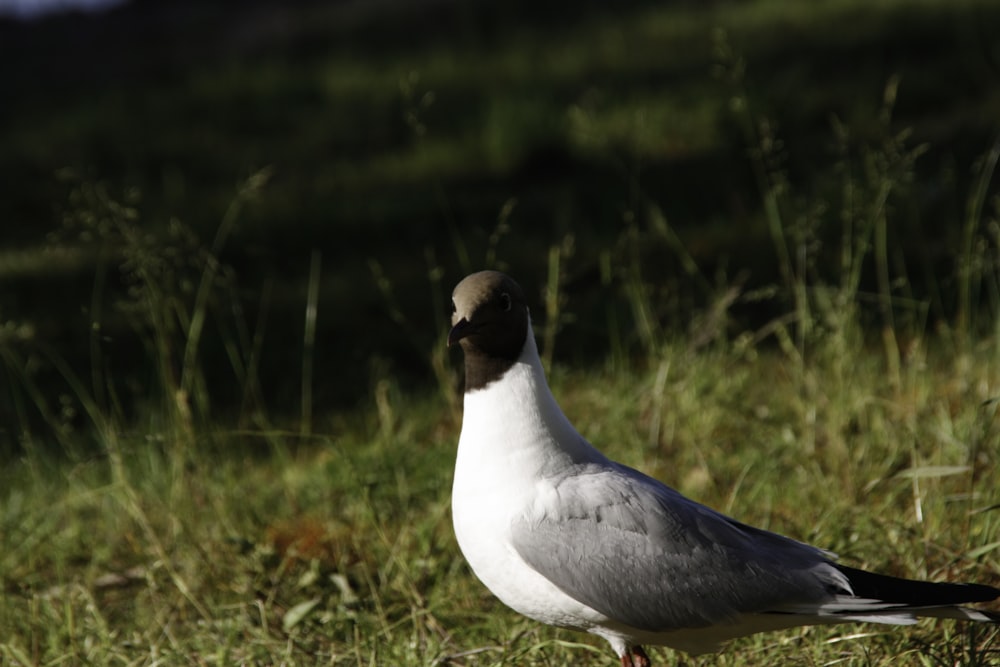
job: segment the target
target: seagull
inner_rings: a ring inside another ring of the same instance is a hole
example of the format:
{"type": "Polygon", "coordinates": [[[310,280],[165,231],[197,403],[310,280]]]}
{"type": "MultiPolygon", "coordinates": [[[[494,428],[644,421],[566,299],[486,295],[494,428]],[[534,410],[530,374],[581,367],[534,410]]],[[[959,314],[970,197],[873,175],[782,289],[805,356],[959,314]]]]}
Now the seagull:
{"type": "Polygon", "coordinates": [[[912,625],[920,616],[1000,623],[1000,614],[958,605],[997,599],[1000,589],[988,585],[921,582],[886,576],[837,564],[832,553],[778,534],[746,525],[696,502],[651,477],[607,458],[576,431],[553,398],[540,362],[524,292],[514,280],[497,270],[469,274],[454,288],[452,324],[447,345],[461,344],[465,361],[464,411],[452,492],[453,525],[460,549],[477,577],[501,601],[519,613],[543,623],[591,633],[607,640],[625,667],[650,667],[650,660],[642,645],[664,645],[695,655],[719,650],[724,642],[737,637],[800,626],[862,621],[898,625],[912,625]]]}

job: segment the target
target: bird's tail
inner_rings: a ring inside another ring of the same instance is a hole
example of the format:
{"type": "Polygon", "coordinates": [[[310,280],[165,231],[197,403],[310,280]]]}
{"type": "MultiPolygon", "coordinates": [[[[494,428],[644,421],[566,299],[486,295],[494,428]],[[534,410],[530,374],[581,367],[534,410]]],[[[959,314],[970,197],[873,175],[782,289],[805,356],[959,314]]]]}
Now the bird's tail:
{"type": "Polygon", "coordinates": [[[960,605],[994,600],[1000,597],[1000,589],[988,585],[972,584],[939,583],[904,579],[834,564],[837,569],[847,578],[855,598],[865,603],[859,607],[842,609],[841,616],[846,619],[905,624],[913,622],[916,617],[934,617],[1000,624],[1000,613],[984,610],[971,609],[960,605]]]}

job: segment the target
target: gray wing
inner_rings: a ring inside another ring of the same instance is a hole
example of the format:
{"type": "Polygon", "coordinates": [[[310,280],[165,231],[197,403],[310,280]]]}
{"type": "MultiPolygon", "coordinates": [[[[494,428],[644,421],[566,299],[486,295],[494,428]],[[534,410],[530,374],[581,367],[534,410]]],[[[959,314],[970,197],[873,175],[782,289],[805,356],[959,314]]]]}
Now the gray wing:
{"type": "Polygon", "coordinates": [[[553,481],[555,490],[539,500],[512,528],[512,543],[523,560],[573,598],[630,627],[651,631],[699,627],[734,621],[744,613],[779,611],[826,601],[839,594],[850,594],[850,584],[828,561],[826,552],[779,535],[747,526],[694,502],[655,480],[620,464],[593,464],[576,467],[572,473],[553,481]]]}

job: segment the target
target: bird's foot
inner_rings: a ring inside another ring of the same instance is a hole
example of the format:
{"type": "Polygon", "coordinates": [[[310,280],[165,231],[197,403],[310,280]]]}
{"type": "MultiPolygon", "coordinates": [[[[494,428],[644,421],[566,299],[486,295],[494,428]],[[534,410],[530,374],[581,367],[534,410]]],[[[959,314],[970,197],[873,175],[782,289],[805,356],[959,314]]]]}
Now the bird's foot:
{"type": "Polygon", "coordinates": [[[622,667],[651,667],[650,659],[640,645],[626,649],[625,654],[621,656],[621,661],[622,667]]]}

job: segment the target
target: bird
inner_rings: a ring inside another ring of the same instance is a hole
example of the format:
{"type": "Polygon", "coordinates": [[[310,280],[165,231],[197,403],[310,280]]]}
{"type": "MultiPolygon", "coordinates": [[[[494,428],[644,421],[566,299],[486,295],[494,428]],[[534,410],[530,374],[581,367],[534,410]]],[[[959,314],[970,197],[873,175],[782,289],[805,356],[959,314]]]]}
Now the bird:
{"type": "Polygon", "coordinates": [[[481,271],[464,277],[452,291],[453,311],[446,345],[463,348],[465,381],[462,418],[452,488],[452,524],[461,551],[477,578],[508,607],[541,623],[592,633],[608,641],[624,667],[651,667],[644,645],[667,646],[694,655],[718,651],[731,638],[801,626],[855,622],[911,625],[920,617],[937,617],[1000,624],[1000,614],[959,605],[997,599],[1000,589],[988,585],[916,581],[878,574],[838,564],[833,553],[769,531],[749,526],[688,498],[660,481],[606,457],[574,428],[553,397],[541,364],[524,291],[512,278],[499,271],[481,271]]]}

